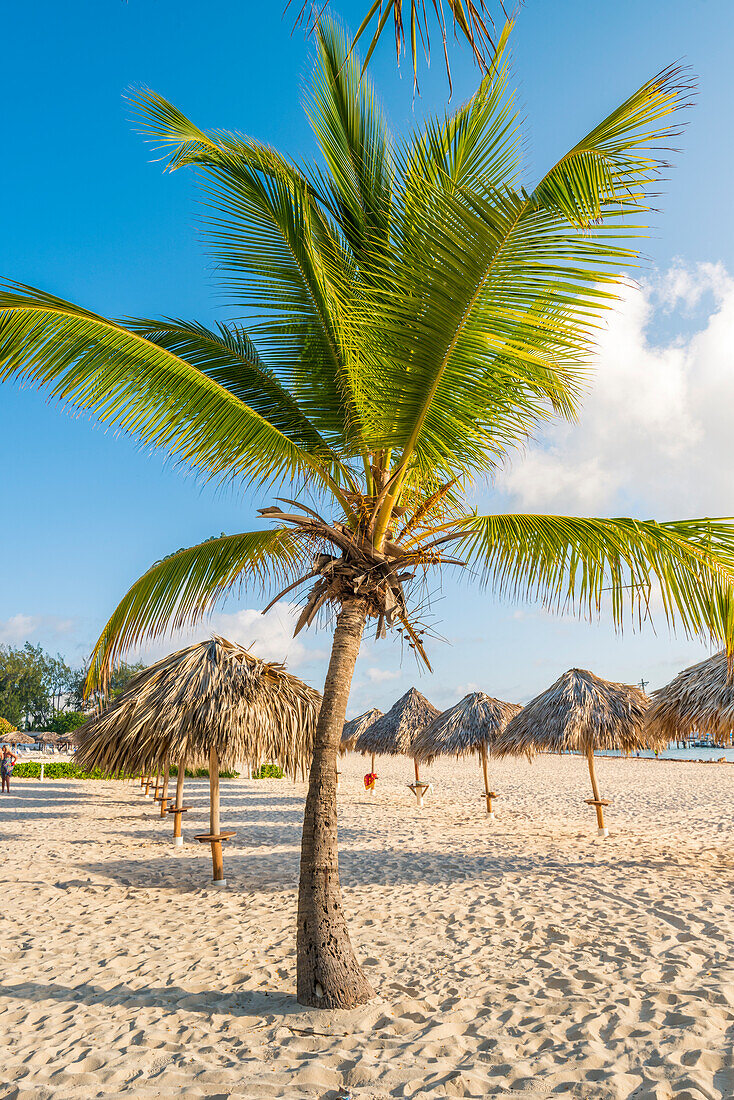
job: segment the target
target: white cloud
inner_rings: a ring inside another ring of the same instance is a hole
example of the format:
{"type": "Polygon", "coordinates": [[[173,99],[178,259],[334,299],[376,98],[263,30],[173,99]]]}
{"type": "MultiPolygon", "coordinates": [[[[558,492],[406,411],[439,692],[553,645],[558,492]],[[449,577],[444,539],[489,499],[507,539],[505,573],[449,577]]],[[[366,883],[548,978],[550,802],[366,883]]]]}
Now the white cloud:
{"type": "Polygon", "coordinates": [[[721,264],[702,264],[690,269],[678,264],[640,289],[628,284],[599,341],[591,387],[577,425],[556,424],[513,463],[502,483],[512,508],[542,511],[654,515],[661,519],[734,514],[731,427],[734,399],[734,281],[721,264]],[[687,336],[652,337],[649,330],[664,323],[669,327],[688,310],[709,308],[687,336]]]}
{"type": "Polygon", "coordinates": [[[294,639],[293,632],[300,608],[295,605],[285,603],[276,606],[264,615],[256,609],[244,609],[232,612],[215,612],[193,630],[173,632],[158,641],[130,654],[129,660],[142,660],[149,663],[175,650],[217,634],[252,649],[255,654],[265,660],[286,661],[291,670],[307,660],[321,658],[323,654],[309,646],[300,636],[294,639]]]}
{"type": "Polygon", "coordinates": [[[0,620],[0,643],[12,645],[21,645],[27,641],[31,641],[42,636],[45,642],[48,637],[56,638],[68,636],[74,629],[76,625],[75,620],[56,616],[36,615],[28,615],[19,613],[5,620],[0,620]]]}
{"type": "Polygon", "coordinates": [[[400,678],[403,674],[401,669],[392,670],[372,667],[366,669],[365,674],[372,683],[379,683],[400,678]]]}

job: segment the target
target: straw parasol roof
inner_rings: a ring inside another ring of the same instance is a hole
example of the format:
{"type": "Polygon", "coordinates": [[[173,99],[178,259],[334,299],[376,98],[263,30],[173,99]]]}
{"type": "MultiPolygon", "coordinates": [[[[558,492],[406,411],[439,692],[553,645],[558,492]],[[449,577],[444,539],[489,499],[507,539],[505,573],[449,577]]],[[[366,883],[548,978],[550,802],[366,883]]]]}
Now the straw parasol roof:
{"type": "Polygon", "coordinates": [[[479,691],[470,693],[419,731],[413,742],[413,752],[418,761],[430,764],[437,755],[463,756],[480,752],[482,746],[489,748],[497,736],[521,709],[518,705],[504,702],[479,691]]]}
{"type": "Polygon", "coordinates": [[[344,724],[342,736],[339,751],[342,755],[354,749],[357,738],[377,719],[382,717],[382,712],[377,708],[373,708],[366,711],[362,714],[344,724]]]}
{"type": "Polygon", "coordinates": [[[208,763],[210,749],[215,748],[222,766],[231,766],[240,760],[277,759],[290,774],[310,756],[321,697],[317,691],[285,671],[283,664],[262,662],[241,646],[217,636],[169,655],[141,672],[108,709],[90,720],[76,732],[79,745],[75,758],[82,768],[96,766],[108,772],[129,772],[160,767],[168,760],[174,762],[186,755],[187,761],[208,763]]]}
{"type": "Polygon", "coordinates": [[[586,754],[590,751],[619,748],[629,751],[644,747],[661,748],[666,743],[658,736],[649,734],[642,728],[649,701],[648,697],[637,687],[603,680],[587,670],[573,669],[563,674],[554,684],[526,705],[509,723],[493,744],[492,751],[495,756],[542,750],[550,752],[577,751],[586,754]]]}
{"type": "Polygon", "coordinates": [[[438,716],[440,712],[419,692],[413,687],[397,701],[389,711],[370,724],[358,737],[354,747],[356,752],[382,755],[413,755],[413,742],[418,732],[426,725],[438,716]]]}
{"type": "Polygon", "coordinates": [[[4,734],[0,734],[0,743],[9,745],[28,744],[35,744],[35,738],[25,733],[18,731],[11,731],[4,734]]]}
{"type": "Polygon", "coordinates": [[[734,685],[728,683],[726,652],[722,651],[682,671],[666,686],[652,693],[652,702],[646,718],[646,729],[649,734],[665,741],[687,738],[695,727],[701,734],[711,736],[715,742],[729,741],[734,725],[734,685]]]}

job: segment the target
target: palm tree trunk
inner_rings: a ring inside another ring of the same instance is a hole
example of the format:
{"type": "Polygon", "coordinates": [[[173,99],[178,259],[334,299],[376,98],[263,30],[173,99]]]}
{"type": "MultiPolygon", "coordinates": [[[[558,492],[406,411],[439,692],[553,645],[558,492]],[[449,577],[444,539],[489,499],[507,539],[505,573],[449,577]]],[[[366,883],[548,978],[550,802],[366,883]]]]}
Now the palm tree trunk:
{"type": "Polygon", "coordinates": [[[327,1008],[351,1008],[370,1001],[374,993],[353,952],[343,911],[338,865],[336,778],[336,762],[354,670],[367,614],[364,602],[356,600],[344,604],[338,616],[319,717],[316,729],[303,827],[299,892],[297,940],[297,999],[302,1005],[327,1008]]]}

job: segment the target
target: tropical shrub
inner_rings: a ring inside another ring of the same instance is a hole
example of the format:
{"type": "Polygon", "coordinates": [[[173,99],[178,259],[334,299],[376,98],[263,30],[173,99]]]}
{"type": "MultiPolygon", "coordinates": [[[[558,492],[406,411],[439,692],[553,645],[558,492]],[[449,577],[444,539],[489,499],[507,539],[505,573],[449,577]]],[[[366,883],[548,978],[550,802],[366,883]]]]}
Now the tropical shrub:
{"type": "Polygon", "coordinates": [[[283,770],[278,764],[262,764],[260,768],[254,771],[252,775],[252,779],[263,779],[268,778],[281,779],[285,776],[283,770]]]}
{"type": "MultiPolygon", "coordinates": [[[[84,780],[88,779],[103,780],[122,777],[108,775],[97,768],[90,771],[84,771],[71,762],[44,762],[44,778],[49,779],[73,779],[84,780]]],[[[33,778],[40,779],[42,763],[38,761],[28,761],[16,765],[13,772],[15,778],[33,778]]]]}
{"type": "MultiPolygon", "coordinates": [[[[185,778],[209,778],[209,768],[197,768],[195,769],[185,768],[185,778]]],[[[229,770],[220,770],[219,775],[220,779],[239,778],[240,773],[229,770]]],[[[173,777],[178,777],[178,767],[174,765],[170,767],[169,775],[173,777]]]]}

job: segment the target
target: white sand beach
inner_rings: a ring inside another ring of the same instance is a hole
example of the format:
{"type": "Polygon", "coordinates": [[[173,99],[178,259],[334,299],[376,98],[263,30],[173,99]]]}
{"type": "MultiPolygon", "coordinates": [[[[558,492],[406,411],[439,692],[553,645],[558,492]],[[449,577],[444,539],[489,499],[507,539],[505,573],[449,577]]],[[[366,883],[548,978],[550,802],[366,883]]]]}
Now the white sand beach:
{"type": "Polygon", "coordinates": [[[170,846],[170,821],[161,821],[136,784],[17,780],[0,804],[3,861],[0,1020],[3,1048],[2,1098],[173,1097],[334,1098],[340,1085],[350,1085],[355,1100],[426,1097],[565,1097],[653,1100],[720,1100],[734,1096],[734,827],[732,815],[733,766],[601,758],[597,765],[611,836],[597,841],[585,761],[567,756],[492,763],[493,784],[501,796],[493,826],[484,817],[477,761],[440,762],[424,772],[436,787],[419,813],[405,784],[411,779],[411,761],[379,759],[377,792],[369,796],[361,786],[366,761],[352,755],[341,762],[340,820],[342,881],[353,941],[379,995],[371,1006],[348,1012],[305,1011],[295,1001],[294,923],[303,786],[283,781],[222,781],[222,824],[239,830],[224,854],[229,890],[210,890],[210,852],[190,839],[207,825],[206,782],[187,783],[186,845],[179,855],[170,846]]]}

